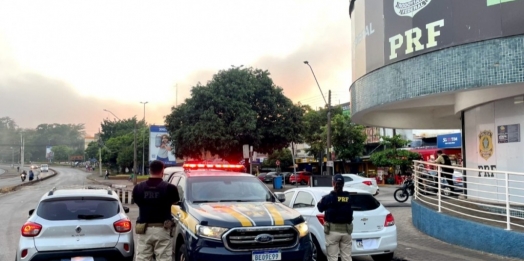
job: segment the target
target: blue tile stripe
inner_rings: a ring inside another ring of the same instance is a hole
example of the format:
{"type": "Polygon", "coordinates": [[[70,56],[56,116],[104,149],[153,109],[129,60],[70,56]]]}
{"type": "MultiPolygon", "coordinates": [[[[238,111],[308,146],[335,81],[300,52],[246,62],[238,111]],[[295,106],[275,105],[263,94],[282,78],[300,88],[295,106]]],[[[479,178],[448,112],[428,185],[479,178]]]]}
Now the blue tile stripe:
{"type": "Polygon", "coordinates": [[[357,113],[373,107],[390,103],[428,95],[466,90],[495,85],[501,85],[524,82],[524,35],[501,38],[457,46],[425,54],[378,69],[362,77],[353,83],[351,89],[351,113],[357,113]]]}

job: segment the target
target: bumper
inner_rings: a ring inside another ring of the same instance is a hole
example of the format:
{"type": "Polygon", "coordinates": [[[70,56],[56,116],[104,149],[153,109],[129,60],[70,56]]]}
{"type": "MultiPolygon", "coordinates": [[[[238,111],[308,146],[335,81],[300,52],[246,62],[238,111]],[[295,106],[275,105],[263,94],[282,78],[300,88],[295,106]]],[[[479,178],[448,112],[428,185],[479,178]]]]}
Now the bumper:
{"type": "MultiPolygon", "coordinates": [[[[219,260],[252,261],[252,251],[243,251],[233,252],[226,249],[223,245],[217,246],[219,244],[207,244],[203,242],[199,242],[189,251],[190,261],[219,260]]],[[[311,261],[313,244],[309,235],[299,240],[299,244],[293,248],[285,249],[281,249],[281,260],[292,261],[311,261]]]]}
{"type": "Polygon", "coordinates": [[[372,233],[352,233],[352,256],[376,255],[390,253],[395,251],[397,247],[397,233],[396,226],[388,227],[383,230],[372,233]],[[375,246],[371,245],[357,246],[357,239],[377,239],[377,245],[375,246]]]}
{"type": "Polygon", "coordinates": [[[72,250],[60,251],[38,252],[34,249],[28,249],[28,255],[22,260],[19,253],[17,254],[18,260],[43,261],[60,261],[64,259],[69,259],[73,257],[92,257],[98,261],[133,261],[134,255],[134,250],[132,249],[127,253],[123,254],[120,250],[116,248],[107,248],[84,250],[72,250]]]}

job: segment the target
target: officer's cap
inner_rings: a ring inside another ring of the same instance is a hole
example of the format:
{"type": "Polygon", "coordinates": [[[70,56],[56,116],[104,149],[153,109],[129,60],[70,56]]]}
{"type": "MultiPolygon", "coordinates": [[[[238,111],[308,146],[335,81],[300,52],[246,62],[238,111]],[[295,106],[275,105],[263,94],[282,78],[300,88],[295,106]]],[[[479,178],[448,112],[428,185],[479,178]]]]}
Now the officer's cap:
{"type": "Polygon", "coordinates": [[[335,176],[334,174],[332,181],[333,179],[333,182],[337,183],[342,182],[340,183],[344,183],[344,179],[342,175],[340,174],[336,174],[335,176]]]}

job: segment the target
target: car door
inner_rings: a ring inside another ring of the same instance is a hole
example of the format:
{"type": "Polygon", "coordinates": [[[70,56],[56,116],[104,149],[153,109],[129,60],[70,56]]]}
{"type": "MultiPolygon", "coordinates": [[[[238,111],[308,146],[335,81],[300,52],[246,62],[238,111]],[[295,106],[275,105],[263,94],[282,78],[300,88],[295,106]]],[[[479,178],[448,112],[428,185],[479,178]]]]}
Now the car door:
{"type": "MultiPolygon", "coordinates": [[[[179,194],[180,200],[181,203],[182,201],[181,192],[179,186],[179,184],[183,176],[177,175],[175,174],[170,178],[169,183],[173,184],[173,185],[177,186],[179,194]]],[[[172,215],[175,220],[178,220],[181,214],[181,209],[179,205],[172,205],[171,208],[172,215]]],[[[185,176],[184,178],[184,183],[185,181],[185,176]]]]}
{"type": "Polygon", "coordinates": [[[310,192],[302,191],[298,191],[297,194],[292,201],[292,203],[291,207],[299,212],[306,220],[307,221],[316,210],[315,200],[313,196],[310,192]]]}
{"type": "Polygon", "coordinates": [[[285,191],[284,193],[286,200],[281,204],[285,204],[284,205],[291,208],[292,207],[291,203],[293,200],[296,193],[296,191],[295,190],[285,191]]]}
{"type": "Polygon", "coordinates": [[[344,187],[350,187],[354,188],[356,184],[356,183],[351,177],[347,176],[343,176],[344,180],[344,187]]]}

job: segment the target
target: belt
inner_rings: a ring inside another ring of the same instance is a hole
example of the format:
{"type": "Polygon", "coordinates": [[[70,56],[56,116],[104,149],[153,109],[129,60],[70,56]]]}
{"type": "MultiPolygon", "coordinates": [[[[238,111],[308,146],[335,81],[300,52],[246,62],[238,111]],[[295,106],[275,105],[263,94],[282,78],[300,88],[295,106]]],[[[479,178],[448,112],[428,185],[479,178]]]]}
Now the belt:
{"type": "Polygon", "coordinates": [[[350,224],[342,223],[343,224],[339,223],[333,223],[329,222],[329,226],[330,224],[331,229],[335,230],[339,230],[346,231],[347,227],[347,225],[351,225],[350,224]]]}
{"type": "Polygon", "coordinates": [[[162,223],[147,223],[147,227],[164,227],[164,224],[162,223]]]}

